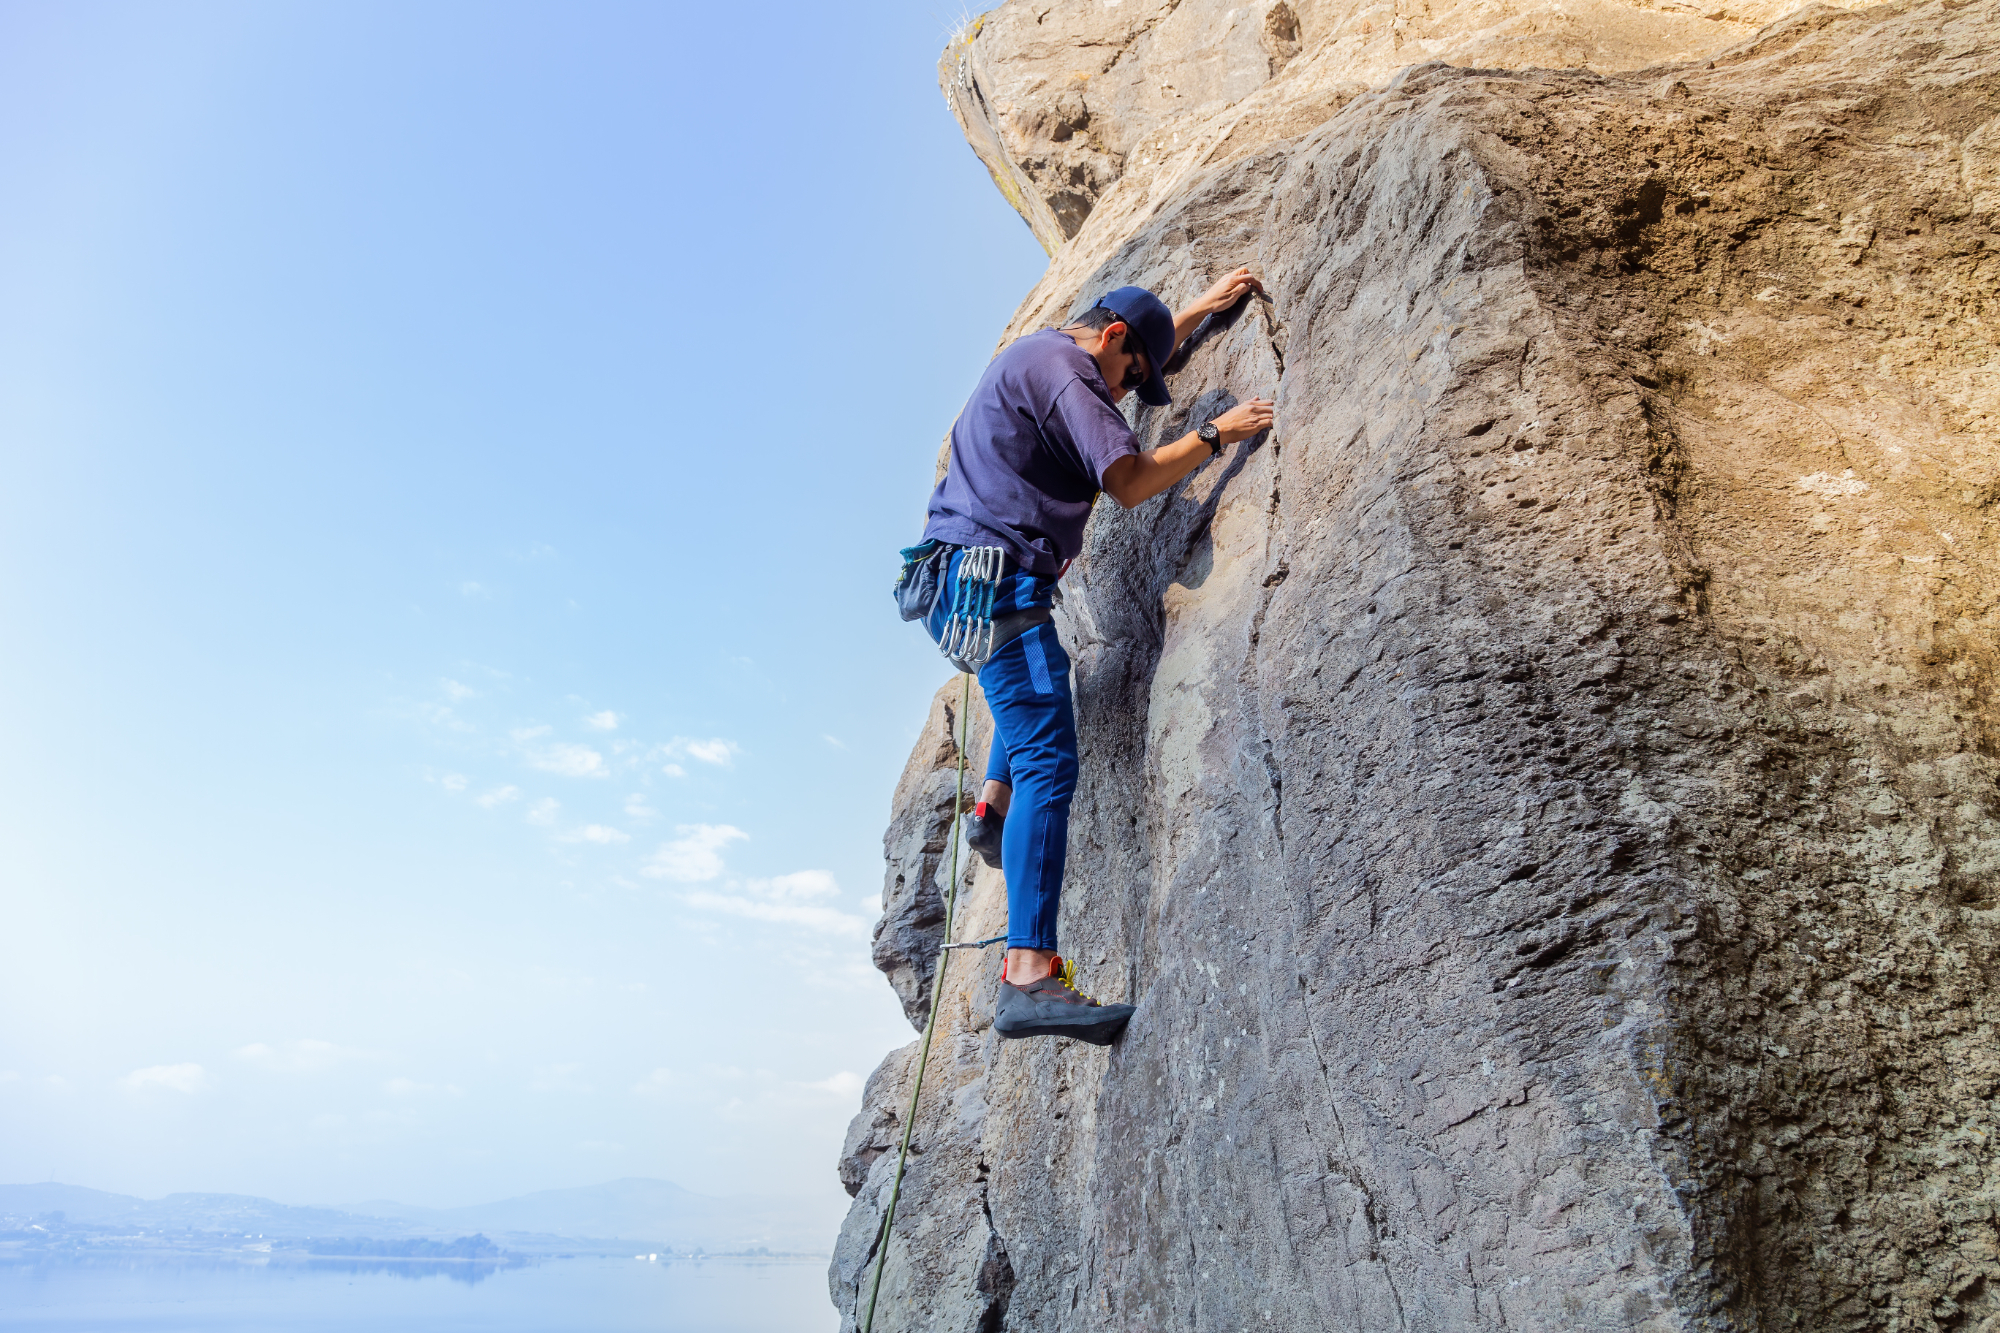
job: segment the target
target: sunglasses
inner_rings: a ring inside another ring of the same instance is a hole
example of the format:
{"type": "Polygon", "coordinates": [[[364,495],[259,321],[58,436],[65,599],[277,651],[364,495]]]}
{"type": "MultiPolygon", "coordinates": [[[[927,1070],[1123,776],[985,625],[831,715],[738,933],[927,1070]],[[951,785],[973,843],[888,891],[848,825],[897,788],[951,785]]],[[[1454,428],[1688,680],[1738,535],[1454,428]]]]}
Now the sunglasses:
{"type": "Polygon", "coordinates": [[[1123,350],[1136,358],[1135,363],[1127,369],[1122,380],[1121,387],[1127,390],[1135,390],[1143,386],[1149,376],[1150,357],[1137,345],[1137,337],[1128,324],[1123,350]]]}

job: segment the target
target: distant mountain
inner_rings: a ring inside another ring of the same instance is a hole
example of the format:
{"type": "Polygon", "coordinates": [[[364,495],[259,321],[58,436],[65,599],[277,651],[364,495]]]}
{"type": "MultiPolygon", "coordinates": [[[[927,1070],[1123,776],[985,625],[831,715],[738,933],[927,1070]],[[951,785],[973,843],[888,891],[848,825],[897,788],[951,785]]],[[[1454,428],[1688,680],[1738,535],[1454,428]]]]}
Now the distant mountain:
{"type": "Polygon", "coordinates": [[[71,1223],[149,1230],[183,1230],[261,1234],[284,1237],[326,1234],[352,1218],[334,1209],[289,1207],[255,1196],[180,1192],[153,1201],[53,1182],[32,1185],[0,1185],[0,1214],[28,1218],[59,1212],[71,1223]]]}
{"type": "Polygon", "coordinates": [[[739,1252],[760,1247],[775,1252],[823,1253],[839,1226],[842,1200],[705,1196],[660,1179],[628,1178],[594,1186],[541,1192],[487,1204],[437,1210],[375,1199],[338,1209],[288,1206],[250,1195],[180,1193],[149,1200],[60,1184],[0,1185],[0,1218],[30,1219],[60,1211],[70,1224],[139,1232],[195,1232],[275,1239],[320,1237],[447,1238],[483,1233],[511,1249],[548,1250],[566,1241],[629,1242],[672,1251],[739,1252]]]}
{"type": "Polygon", "coordinates": [[[80,1187],[49,1182],[29,1185],[0,1185],[0,1214],[33,1217],[55,1212],[64,1213],[69,1219],[84,1222],[110,1222],[124,1220],[125,1215],[147,1207],[146,1201],[138,1198],[80,1187]]]}

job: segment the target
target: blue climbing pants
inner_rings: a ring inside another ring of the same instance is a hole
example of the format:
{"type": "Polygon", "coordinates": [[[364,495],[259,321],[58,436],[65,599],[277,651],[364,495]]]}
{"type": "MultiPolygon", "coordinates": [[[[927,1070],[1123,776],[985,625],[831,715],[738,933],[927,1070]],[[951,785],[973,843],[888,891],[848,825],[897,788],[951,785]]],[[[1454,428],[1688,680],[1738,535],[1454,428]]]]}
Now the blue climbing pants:
{"type": "MultiPolygon", "coordinates": [[[[1078,773],[1078,745],[1070,682],[1070,662],[1051,625],[1036,625],[1000,649],[977,676],[996,727],[985,777],[1011,786],[1012,794],[1004,825],[1002,852],[1008,899],[1008,946],[1056,951],[1058,906],[1065,864],[1070,809],[1078,773]]],[[[1002,578],[994,614],[1051,604],[1055,581],[1014,570],[1002,578]]],[[[925,626],[935,641],[941,636],[957,580],[962,551],[953,553],[944,586],[925,626]]]]}

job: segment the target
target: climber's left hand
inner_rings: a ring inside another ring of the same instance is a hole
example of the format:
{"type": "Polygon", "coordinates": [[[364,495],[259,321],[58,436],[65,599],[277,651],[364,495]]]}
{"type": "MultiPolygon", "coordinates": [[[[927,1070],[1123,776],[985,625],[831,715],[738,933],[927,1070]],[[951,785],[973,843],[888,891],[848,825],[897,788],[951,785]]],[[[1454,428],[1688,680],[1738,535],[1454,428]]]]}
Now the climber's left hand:
{"type": "Polygon", "coordinates": [[[1220,313],[1231,308],[1248,292],[1264,293],[1264,285],[1248,266],[1241,266],[1219,279],[1195,303],[1194,309],[1203,315],[1220,313]]]}

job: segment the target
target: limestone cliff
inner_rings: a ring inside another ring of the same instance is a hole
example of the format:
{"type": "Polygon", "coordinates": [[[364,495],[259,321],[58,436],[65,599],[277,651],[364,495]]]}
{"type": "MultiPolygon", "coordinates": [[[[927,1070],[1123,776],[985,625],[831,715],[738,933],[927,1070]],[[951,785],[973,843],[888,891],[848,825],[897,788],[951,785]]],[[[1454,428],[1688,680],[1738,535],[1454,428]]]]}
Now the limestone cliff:
{"type": "MultiPolygon", "coordinates": [[[[1994,981],[2000,960],[2000,557],[2000,383],[1993,374],[2000,262],[2000,0],[1801,11],[1739,41],[1733,12],[1615,4],[1365,11],[1329,5],[1210,5],[1011,0],[947,52],[942,72],[972,139],[1057,254],[1006,333],[1017,337],[1128,281],[1183,301],[1229,264],[1256,264],[1272,295],[1201,331],[1161,411],[1133,409],[1141,436],[1162,441],[1252,391],[1276,394],[1278,428],[1134,511],[1101,508],[1065,589],[1084,750],[1061,931],[1093,991],[1140,1007],[1112,1050],[993,1038],[994,956],[953,958],[876,1327],[883,1330],[2000,1329],[1994,981]],[[1134,82],[1056,138],[1071,48],[1108,60],[1087,86],[1134,82]],[[1063,215],[1058,148],[1086,129],[1109,166],[1063,215]],[[1586,64],[1563,71],[1392,65],[1417,43],[1455,62],[1586,64]],[[1205,102],[1163,114],[1157,83],[1205,102]]],[[[879,959],[922,1020],[950,818],[956,684],[943,690],[898,793],[879,959]]],[[[856,1198],[830,1277],[848,1321],[874,1249],[915,1048],[876,1071],[841,1167],[856,1198]]],[[[1005,915],[998,875],[966,873],[961,939],[996,933],[1005,915]]]]}

